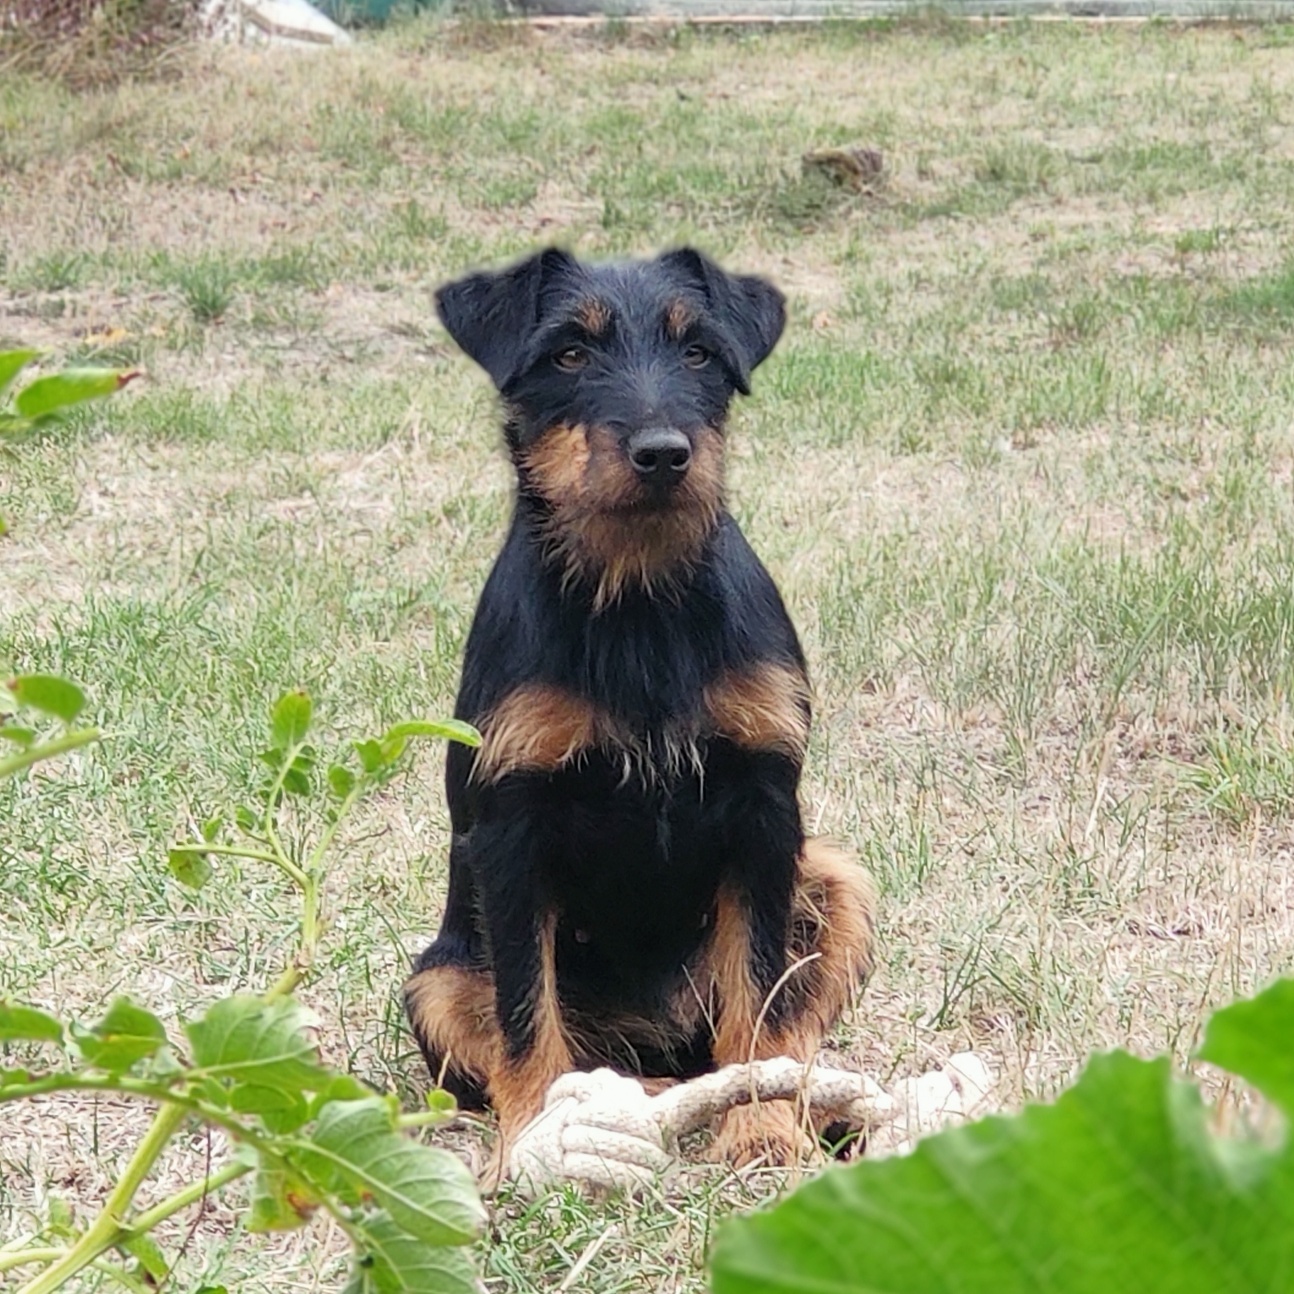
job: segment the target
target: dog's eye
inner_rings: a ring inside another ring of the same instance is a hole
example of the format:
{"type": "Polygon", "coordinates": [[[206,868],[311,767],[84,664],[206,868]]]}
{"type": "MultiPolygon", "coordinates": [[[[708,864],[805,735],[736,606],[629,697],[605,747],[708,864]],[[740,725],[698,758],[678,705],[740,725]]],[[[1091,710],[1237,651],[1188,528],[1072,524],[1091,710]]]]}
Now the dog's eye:
{"type": "Polygon", "coordinates": [[[570,347],[557,353],[552,359],[555,366],[565,372],[575,372],[585,367],[589,361],[589,356],[587,351],[580,347],[570,347]]]}
{"type": "Polygon", "coordinates": [[[693,344],[687,347],[683,353],[683,361],[689,368],[700,369],[706,366],[711,358],[711,352],[702,346],[693,344]]]}

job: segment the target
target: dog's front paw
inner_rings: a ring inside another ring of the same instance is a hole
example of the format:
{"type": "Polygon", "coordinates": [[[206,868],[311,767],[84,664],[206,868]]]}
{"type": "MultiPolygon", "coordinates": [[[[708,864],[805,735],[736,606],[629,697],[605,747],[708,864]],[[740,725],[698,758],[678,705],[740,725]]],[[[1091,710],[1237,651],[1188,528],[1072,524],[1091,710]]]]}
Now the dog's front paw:
{"type": "Polygon", "coordinates": [[[724,1116],[710,1151],[712,1159],[741,1168],[757,1162],[766,1166],[791,1167],[803,1162],[814,1150],[814,1144],[799,1123],[795,1105],[787,1101],[771,1101],[735,1107],[724,1116]]]}

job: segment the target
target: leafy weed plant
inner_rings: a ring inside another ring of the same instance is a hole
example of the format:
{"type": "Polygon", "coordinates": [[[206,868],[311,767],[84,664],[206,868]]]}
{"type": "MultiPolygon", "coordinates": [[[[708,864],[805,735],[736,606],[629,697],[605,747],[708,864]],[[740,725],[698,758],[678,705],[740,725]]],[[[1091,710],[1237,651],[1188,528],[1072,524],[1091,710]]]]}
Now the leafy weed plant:
{"type": "MultiPolygon", "coordinates": [[[[0,1070],[0,1104],[66,1091],[114,1093],[157,1105],[158,1112],[94,1221],[64,1244],[31,1244],[0,1251],[0,1273],[34,1265],[43,1268],[19,1294],[49,1294],[92,1265],[133,1290],[167,1279],[173,1263],[150,1235],[160,1224],[246,1175],[256,1174],[246,1225],[253,1232],[296,1229],[322,1209],[336,1221],[356,1249],[352,1291],[468,1293],[476,1288],[471,1261],[460,1248],[474,1239],[485,1221],[473,1180],[457,1157],[409,1138],[408,1130],[441,1122],[454,1106],[435,1091],[423,1113],[401,1114],[399,1102],[320,1062],[313,1015],[292,997],[297,986],[311,975],[325,924],[322,890],[333,839],[357,803],[398,774],[411,741],[431,736],[476,743],[475,731],[458,723],[401,722],[320,770],[318,749],[311,743],[312,704],[305,692],[286,694],[272,709],[269,746],[259,756],[269,773],[259,805],[204,822],[199,837],[171,849],[168,866],[180,882],[196,891],[208,882],[222,859],[250,860],[276,869],[296,888],[302,908],[296,952],[266,992],[225,997],[185,1024],[181,1043],[156,1015],[125,996],[115,1000],[101,1020],[86,1026],[13,1001],[0,1001],[0,1044],[20,1044],[32,1060],[0,1070]],[[191,1119],[223,1131],[233,1146],[225,1162],[148,1209],[132,1209],[134,1197],[171,1142],[191,1119]]],[[[86,700],[77,686],[51,675],[11,678],[0,735],[19,749],[0,761],[0,777],[15,776],[36,763],[97,740],[97,730],[75,726],[86,700]]]]}

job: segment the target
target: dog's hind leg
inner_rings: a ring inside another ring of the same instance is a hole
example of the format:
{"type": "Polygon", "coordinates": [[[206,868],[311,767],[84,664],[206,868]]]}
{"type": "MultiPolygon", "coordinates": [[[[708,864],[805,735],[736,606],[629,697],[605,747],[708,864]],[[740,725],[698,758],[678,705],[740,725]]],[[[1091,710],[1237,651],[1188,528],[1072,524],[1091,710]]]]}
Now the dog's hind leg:
{"type": "MultiPolygon", "coordinates": [[[[847,1009],[873,962],[875,893],[868,874],[841,849],[822,839],[807,839],[797,862],[785,972],[778,987],[767,991],[759,981],[752,944],[750,913],[745,903],[729,889],[720,894],[710,955],[711,980],[720,1002],[713,1054],[718,1065],[786,1055],[811,1063],[836,1019],[847,1009]]],[[[740,1165],[761,1157],[778,1164],[793,1160],[806,1139],[791,1102],[780,1101],[734,1108],[725,1117],[715,1141],[715,1155],[740,1165]]]]}

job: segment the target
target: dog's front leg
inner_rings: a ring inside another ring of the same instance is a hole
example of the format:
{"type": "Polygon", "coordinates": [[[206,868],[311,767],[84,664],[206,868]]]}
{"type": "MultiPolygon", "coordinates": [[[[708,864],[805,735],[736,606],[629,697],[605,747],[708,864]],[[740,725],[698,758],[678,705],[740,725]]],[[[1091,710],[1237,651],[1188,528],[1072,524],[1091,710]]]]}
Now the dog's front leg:
{"type": "Polygon", "coordinates": [[[545,1093],[554,1079],[574,1067],[563,1027],[557,984],[555,945],[557,912],[544,898],[545,863],[551,818],[529,802],[523,787],[514,787],[479,820],[474,833],[472,864],[484,922],[494,980],[496,1016],[503,1040],[500,1057],[488,1079],[489,1095],[499,1118],[503,1141],[508,1142],[541,1109],[545,1093]]]}
{"type": "MultiPolygon", "coordinates": [[[[796,969],[789,962],[792,914],[803,836],[797,795],[798,766],[780,754],[749,755],[747,768],[723,803],[727,866],[716,904],[711,955],[713,980],[720,1002],[712,1052],[719,1066],[785,1055],[808,1062],[819,1044],[818,1032],[797,1008],[796,969]]],[[[736,1108],[726,1116],[715,1145],[717,1155],[739,1164],[761,1157],[780,1163],[792,1161],[804,1143],[791,1103],[782,1101],[736,1108]]]]}

